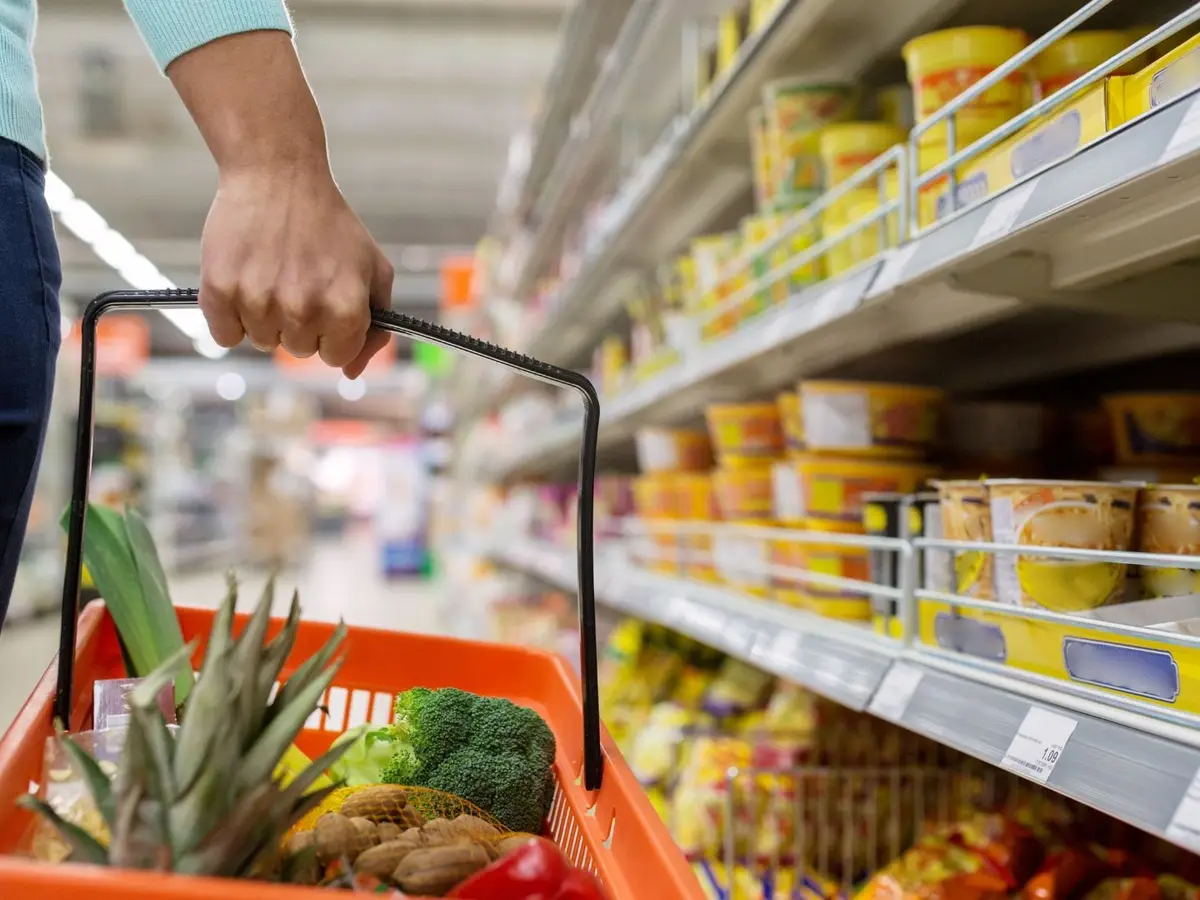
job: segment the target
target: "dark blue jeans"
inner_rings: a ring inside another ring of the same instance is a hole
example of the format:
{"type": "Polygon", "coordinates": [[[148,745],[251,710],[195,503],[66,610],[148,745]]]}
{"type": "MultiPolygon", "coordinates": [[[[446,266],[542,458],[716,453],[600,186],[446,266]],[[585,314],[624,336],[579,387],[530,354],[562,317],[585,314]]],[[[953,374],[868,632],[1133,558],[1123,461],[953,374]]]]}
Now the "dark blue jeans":
{"type": "Polygon", "coordinates": [[[58,294],[61,284],[61,268],[50,211],[44,198],[45,182],[42,162],[29,151],[0,138],[0,628],[7,612],[29,513],[49,412],[61,330],[58,294]]]}

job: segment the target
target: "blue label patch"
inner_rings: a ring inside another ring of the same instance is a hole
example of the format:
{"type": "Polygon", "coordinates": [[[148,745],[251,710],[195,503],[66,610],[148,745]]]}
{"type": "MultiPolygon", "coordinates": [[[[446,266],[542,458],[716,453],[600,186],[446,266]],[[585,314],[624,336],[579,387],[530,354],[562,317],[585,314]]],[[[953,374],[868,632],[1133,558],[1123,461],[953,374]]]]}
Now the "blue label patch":
{"type": "Polygon", "coordinates": [[[1069,637],[1063,639],[1063,657],[1067,672],[1073,680],[1155,700],[1172,703],[1178,698],[1180,688],[1178,666],[1170,653],[1163,650],[1069,637]]]}
{"type": "Polygon", "coordinates": [[[1020,180],[1034,172],[1066,157],[1078,149],[1082,136],[1082,115],[1078,109],[1073,109],[1041,128],[1015,146],[1010,156],[1011,175],[1016,180],[1020,180]]]}
{"type": "Polygon", "coordinates": [[[935,617],[934,628],[937,645],[942,648],[988,660],[1003,663],[1007,658],[1007,651],[1004,633],[998,625],[985,623],[971,618],[964,617],[956,612],[938,612],[935,617]]]}

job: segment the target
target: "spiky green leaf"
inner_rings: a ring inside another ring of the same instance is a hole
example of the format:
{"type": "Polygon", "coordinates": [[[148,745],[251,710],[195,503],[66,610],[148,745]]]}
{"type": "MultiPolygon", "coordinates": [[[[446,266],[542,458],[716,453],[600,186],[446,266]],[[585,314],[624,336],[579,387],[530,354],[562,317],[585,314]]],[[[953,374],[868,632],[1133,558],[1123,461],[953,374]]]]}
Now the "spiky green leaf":
{"type": "Polygon", "coordinates": [[[70,761],[75,772],[80,775],[106,825],[111,831],[115,823],[116,809],[112,782],[94,758],[81,748],[69,735],[62,734],[58,737],[60,745],[70,761]]]}
{"type": "Polygon", "coordinates": [[[18,805],[40,815],[51,823],[59,832],[70,847],[73,860],[103,866],[108,865],[109,859],[108,851],[94,838],[83,829],[60,816],[51,806],[35,796],[25,795],[18,799],[18,805]]]}
{"type": "Polygon", "coordinates": [[[330,638],[317,653],[305,661],[282,687],[272,705],[272,709],[267,718],[268,723],[280,710],[288,707],[297,695],[307,690],[311,682],[315,678],[329,665],[346,637],[347,629],[344,622],[339,622],[330,638]]]}

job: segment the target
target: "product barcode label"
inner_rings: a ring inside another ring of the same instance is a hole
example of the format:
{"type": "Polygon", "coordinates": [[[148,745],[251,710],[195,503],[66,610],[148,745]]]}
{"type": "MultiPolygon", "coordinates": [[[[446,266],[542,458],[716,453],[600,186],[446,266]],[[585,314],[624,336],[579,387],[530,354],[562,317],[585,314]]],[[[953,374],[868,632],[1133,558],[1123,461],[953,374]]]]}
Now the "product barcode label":
{"type": "Polygon", "coordinates": [[[1185,792],[1166,830],[1167,838],[1192,850],[1200,850],[1200,770],[1198,770],[1185,792]]]}
{"type": "Polygon", "coordinates": [[[1200,97],[1191,101],[1180,123],[1159,160],[1160,165],[1167,163],[1197,149],[1200,144],[1200,97]]]}
{"type": "Polygon", "coordinates": [[[869,704],[868,711],[875,715],[890,721],[897,722],[901,721],[925,674],[919,669],[898,660],[893,663],[883,678],[869,704]]]}
{"type": "Polygon", "coordinates": [[[1039,179],[1035,178],[1011,189],[992,202],[985,218],[971,243],[971,250],[999,239],[1008,233],[1013,227],[1035,189],[1039,179]]]}
{"type": "Polygon", "coordinates": [[[1039,707],[1031,707],[1025,717],[1002,760],[1001,765],[1042,783],[1046,783],[1059,760],[1077,724],[1076,720],[1039,707]]]}

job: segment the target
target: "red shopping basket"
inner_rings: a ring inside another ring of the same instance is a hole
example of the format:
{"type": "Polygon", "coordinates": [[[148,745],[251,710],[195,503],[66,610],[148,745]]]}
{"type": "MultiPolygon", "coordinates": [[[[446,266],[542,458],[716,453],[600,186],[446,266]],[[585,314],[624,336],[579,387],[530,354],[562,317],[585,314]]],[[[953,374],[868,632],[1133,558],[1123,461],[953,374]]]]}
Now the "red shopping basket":
{"type": "MultiPolygon", "coordinates": [[[[592,543],[592,504],[599,407],[594,389],[587,378],[403,315],[377,311],[373,321],[379,329],[435,342],[498,362],[551,383],[572,387],[584,397],[586,409],[579,498],[579,565],[582,685],[558,656],[509,646],[351,627],[346,661],[326,699],[327,710],[308,722],[297,743],[312,756],[322,752],[354,719],[389,720],[394,694],[414,686],[455,687],[477,693],[505,697],[538,710],[557,736],[556,789],[548,832],[575,864],[595,871],[616,899],[668,900],[703,897],[699,885],[610,738],[599,726],[592,543]]],[[[20,850],[33,822],[14,802],[41,778],[44,747],[56,717],[80,730],[91,722],[93,682],[126,674],[118,636],[107,611],[98,604],[77,615],[84,524],[92,452],[96,322],[108,309],[194,306],[195,291],[108,293],[90,304],[84,316],[79,421],[59,654],[0,744],[0,854],[20,850]]],[[[230,900],[286,900],[317,889],[44,863],[11,855],[0,856],[0,896],[18,898],[124,900],[195,900],[220,897],[230,900]]],[[[333,625],[304,622],[283,675],[288,675],[330,637],[333,625]]],[[[185,639],[205,640],[211,624],[212,610],[179,609],[185,639]]]]}

